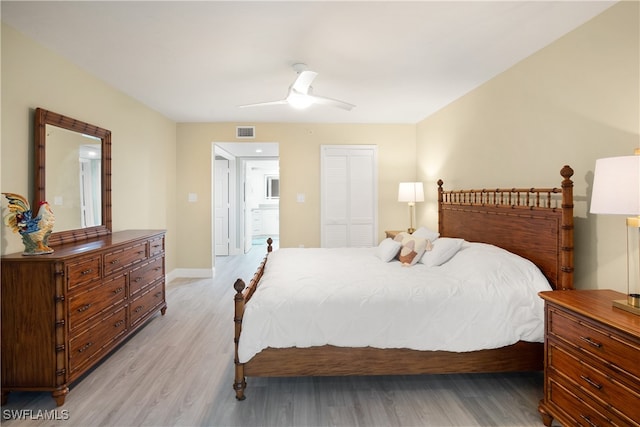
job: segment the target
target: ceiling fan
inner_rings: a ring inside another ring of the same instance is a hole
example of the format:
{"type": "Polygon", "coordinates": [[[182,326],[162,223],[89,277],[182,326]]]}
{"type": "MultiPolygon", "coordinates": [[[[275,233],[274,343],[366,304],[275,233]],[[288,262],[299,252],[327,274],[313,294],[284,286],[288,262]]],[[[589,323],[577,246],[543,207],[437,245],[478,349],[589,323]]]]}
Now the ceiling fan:
{"type": "Polygon", "coordinates": [[[311,84],[318,73],[313,71],[307,70],[306,64],[300,63],[295,63],[292,68],[298,73],[297,78],[289,88],[288,95],[283,100],[272,101],[242,105],[239,108],[287,104],[297,109],[303,109],[308,107],[313,104],[320,104],[340,108],[348,111],[352,109],[355,105],[342,101],[313,94],[311,84]]]}

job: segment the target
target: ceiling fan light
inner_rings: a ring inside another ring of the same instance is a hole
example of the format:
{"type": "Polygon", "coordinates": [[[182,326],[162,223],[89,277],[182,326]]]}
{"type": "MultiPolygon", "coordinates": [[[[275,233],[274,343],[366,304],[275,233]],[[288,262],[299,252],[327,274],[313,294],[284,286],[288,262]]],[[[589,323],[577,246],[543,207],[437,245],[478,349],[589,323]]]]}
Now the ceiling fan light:
{"type": "Polygon", "coordinates": [[[300,109],[304,109],[309,107],[313,103],[313,99],[305,94],[296,92],[292,90],[287,97],[287,101],[293,108],[300,109]]]}

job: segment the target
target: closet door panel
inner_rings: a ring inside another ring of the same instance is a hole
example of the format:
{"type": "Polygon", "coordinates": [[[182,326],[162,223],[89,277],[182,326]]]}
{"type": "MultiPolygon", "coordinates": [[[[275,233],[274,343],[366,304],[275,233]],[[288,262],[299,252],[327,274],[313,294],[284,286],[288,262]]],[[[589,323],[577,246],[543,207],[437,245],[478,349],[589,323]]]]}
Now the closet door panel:
{"type": "Polygon", "coordinates": [[[321,247],[334,247],[373,246],[377,244],[377,147],[366,145],[359,146],[323,145],[321,149],[321,247]]]}

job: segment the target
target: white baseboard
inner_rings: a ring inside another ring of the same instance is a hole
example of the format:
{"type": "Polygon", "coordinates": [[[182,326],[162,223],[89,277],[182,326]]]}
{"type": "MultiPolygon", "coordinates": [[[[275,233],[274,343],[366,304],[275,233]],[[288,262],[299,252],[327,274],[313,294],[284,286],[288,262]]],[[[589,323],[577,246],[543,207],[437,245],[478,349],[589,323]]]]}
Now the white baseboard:
{"type": "Polygon", "coordinates": [[[193,269],[179,268],[175,269],[166,275],[166,282],[168,283],[177,278],[210,278],[214,277],[215,272],[215,268],[207,269],[193,269]]]}

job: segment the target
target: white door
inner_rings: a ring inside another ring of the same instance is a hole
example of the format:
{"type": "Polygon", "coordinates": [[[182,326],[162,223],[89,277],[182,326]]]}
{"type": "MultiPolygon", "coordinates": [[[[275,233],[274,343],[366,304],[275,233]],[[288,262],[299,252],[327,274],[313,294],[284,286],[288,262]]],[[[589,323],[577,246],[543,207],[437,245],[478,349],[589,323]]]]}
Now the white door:
{"type": "Polygon", "coordinates": [[[368,247],[377,245],[377,147],[372,145],[322,145],[321,150],[321,247],[368,247]]]}
{"type": "Polygon", "coordinates": [[[215,255],[220,256],[229,255],[229,245],[230,241],[229,230],[229,210],[230,206],[229,199],[229,161],[225,159],[215,159],[215,205],[214,224],[215,246],[215,255]]]}
{"type": "Polygon", "coordinates": [[[253,231],[253,218],[251,206],[252,206],[251,193],[247,187],[247,160],[243,160],[242,165],[242,206],[244,230],[244,253],[248,253],[252,249],[253,231]]]}

